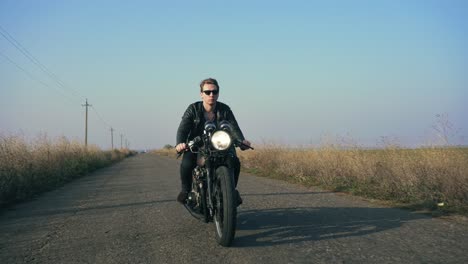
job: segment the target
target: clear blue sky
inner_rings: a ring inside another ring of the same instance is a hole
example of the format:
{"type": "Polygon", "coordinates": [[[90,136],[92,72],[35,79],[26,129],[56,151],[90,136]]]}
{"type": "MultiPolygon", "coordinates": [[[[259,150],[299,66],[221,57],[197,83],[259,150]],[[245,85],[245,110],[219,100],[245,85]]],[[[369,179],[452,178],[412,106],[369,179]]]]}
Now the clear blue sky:
{"type": "Polygon", "coordinates": [[[110,126],[115,128],[115,144],[120,145],[119,134],[123,133],[133,148],[159,148],[168,143],[173,144],[180,119],[188,104],[200,99],[198,84],[205,77],[217,77],[221,86],[220,100],[231,106],[247,138],[255,144],[270,142],[298,145],[318,144],[325,137],[346,137],[366,146],[378,145],[382,137],[394,138],[403,145],[417,146],[435,138],[431,127],[436,121],[436,114],[446,114],[453,125],[452,142],[468,144],[468,15],[468,1],[385,1],[221,1],[48,1],[0,0],[0,26],[12,36],[66,85],[60,86],[35,66],[0,34],[0,133],[22,134],[30,138],[45,132],[51,137],[65,136],[71,139],[84,140],[84,99],[95,107],[89,113],[89,142],[110,149],[110,126]],[[32,75],[33,79],[8,60],[5,56],[32,75]]]}

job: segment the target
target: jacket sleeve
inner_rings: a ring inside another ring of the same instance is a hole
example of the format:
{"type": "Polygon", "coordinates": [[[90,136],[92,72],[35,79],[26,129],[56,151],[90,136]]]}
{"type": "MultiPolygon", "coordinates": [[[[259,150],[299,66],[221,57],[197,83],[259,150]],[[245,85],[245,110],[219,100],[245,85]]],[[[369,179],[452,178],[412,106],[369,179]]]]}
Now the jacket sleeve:
{"type": "Polygon", "coordinates": [[[237,122],[233,113],[230,108],[228,108],[226,113],[226,117],[228,121],[232,124],[233,128],[233,133],[234,137],[240,140],[245,140],[244,136],[237,122]]]}
{"type": "Polygon", "coordinates": [[[177,132],[176,141],[176,145],[182,143],[186,143],[186,141],[188,137],[192,127],[193,126],[194,114],[192,107],[194,106],[190,105],[189,105],[184,114],[178,128],[177,132]]]}

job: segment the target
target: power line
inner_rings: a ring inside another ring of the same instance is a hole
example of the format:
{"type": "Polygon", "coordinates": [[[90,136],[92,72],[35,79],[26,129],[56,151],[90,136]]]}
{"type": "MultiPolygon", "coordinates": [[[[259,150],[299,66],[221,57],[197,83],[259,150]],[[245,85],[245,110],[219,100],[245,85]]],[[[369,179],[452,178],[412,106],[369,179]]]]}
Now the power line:
{"type": "Polygon", "coordinates": [[[111,149],[113,150],[114,149],[113,138],[113,132],[115,131],[112,127],[110,128],[111,134],[111,149]]]}
{"type": "Polygon", "coordinates": [[[102,117],[97,111],[94,106],[91,106],[91,107],[95,113],[98,117],[106,126],[111,127],[111,125],[102,118],[102,117]]]}
{"type": "MultiPolygon", "coordinates": [[[[47,74],[50,78],[56,82],[58,86],[65,90],[67,90],[67,88],[64,84],[58,77],[58,76],[51,71],[43,64],[37,59],[12,36],[0,25],[0,34],[26,57],[42,71],[47,74]]],[[[81,99],[84,99],[85,97],[81,95],[76,91],[68,87],[68,90],[72,92],[75,96],[81,97],[81,99]]]]}
{"type": "Polygon", "coordinates": [[[85,124],[85,147],[87,147],[88,137],[88,107],[93,105],[88,104],[87,98],[86,101],[85,105],[81,105],[85,107],[86,107],[85,124]]]}
{"type": "MultiPolygon", "coordinates": [[[[65,85],[59,78],[59,77],[50,70],[36,58],[10,34],[0,25],[0,34],[18,50],[30,61],[40,69],[44,73],[48,75],[57,85],[61,89],[53,88],[46,83],[36,78],[32,74],[16,63],[6,55],[1,52],[0,53],[4,58],[14,65],[23,72],[30,78],[35,81],[50,89],[55,89],[58,93],[72,102],[73,102],[68,95],[63,93],[67,91],[71,92],[75,96],[84,99],[85,97],[83,96],[75,90],[65,86],[65,85]]],[[[102,117],[93,106],[88,103],[86,98],[86,104],[82,106],[86,106],[85,145],[87,145],[88,115],[88,107],[91,107],[101,121],[107,126],[111,128],[111,132],[115,131],[109,123],[105,121],[102,117]]],[[[112,146],[113,144],[113,138],[112,140],[112,146]]],[[[113,137],[113,135],[110,136],[113,137]]]]}
{"type": "MultiPolygon", "coordinates": [[[[0,56],[1,56],[10,63],[12,64],[25,74],[31,79],[39,83],[45,87],[55,90],[58,94],[62,96],[74,104],[76,103],[72,100],[75,99],[68,96],[70,95],[64,94],[62,92],[62,90],[57,89],[54,87],[49,86],[48,84],[40,80],[28,71],[19,65],[6,55],[0,51],[0,56]]],[[[93,105],[87,103],[87,98],[84,106],[86,106],[85,137],[85,145],[87,145],[88,133],[88,120],[87,122],[88,116],[88,107],[91,107],[98,117],[104,124],[112,129],[112,131],[116,131],[109,123],[105,121],[95,108],[93,105]]],[[[113,139],[111,139],[112,141],[112,146],[113,144],[113,139]]],[[[113,137],[113,135],[110,136],[113,137]]],[[[121,145],[122,147],[122,142],[121,145]]]]}
{"type": "MultiPolygon", "coordinates": [[[[107,122],[106,122],[98,112],[95,107],[96,106],[90,105],[89,105],[93,110],[99,119],[107,126],[108,126],[111,132],[111,149],[115,148],[114,147],[113,140],[113,132],[118,131],[120,131],[115,129],[107,122]]],[[[120,134],[121,138],[121,149],[122,147],[122,140],[123,134],[120,134]]],[[[126,143],[127,148],[129,144],[130,143],[126,143]]]]}
{"type": "Polygon", "coordinates": [[[6,55],[0,51],[0,55],[3,57],[9,62],[15,66],[24,73],[31,79],[50,89],[52,89],[54,90],[59,94],[74,104],[76,104],[75,103],[72,98],[67,95],[62,93],[61,90],[59,90],[55,88],[53,88],[44,82],[36,78],[36,77],[13,61],[13,60],[6,55]]]}

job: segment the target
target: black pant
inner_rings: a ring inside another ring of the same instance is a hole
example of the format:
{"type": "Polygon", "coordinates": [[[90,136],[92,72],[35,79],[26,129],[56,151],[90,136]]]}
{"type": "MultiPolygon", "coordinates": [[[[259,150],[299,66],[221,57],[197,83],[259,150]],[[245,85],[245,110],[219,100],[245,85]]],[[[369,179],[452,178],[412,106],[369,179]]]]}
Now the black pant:
{"type": "MultiPolygon", "coordinates": [[[[196,166],[197,158],[197,154],[188,151],[183,154],[182,162],[180,168],[181,185],[182,191],[188,192],[191,190],[192,180],[192,171],[196,166]]],[[[227,164],[229,168],[233,169],[234,173],[235,187],[237,187],[240,171],[240,162],[237,156],[233,155],[229,155],[227,159],[227,164]]]]}

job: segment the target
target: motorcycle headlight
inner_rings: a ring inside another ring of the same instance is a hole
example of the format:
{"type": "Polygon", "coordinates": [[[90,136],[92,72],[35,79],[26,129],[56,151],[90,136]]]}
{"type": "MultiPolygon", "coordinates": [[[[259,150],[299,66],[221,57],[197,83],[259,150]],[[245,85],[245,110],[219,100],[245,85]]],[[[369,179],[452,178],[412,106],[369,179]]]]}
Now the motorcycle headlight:
{"type": "Polygon", "coordinates": [[[214,133],[213,134],[211,138],[211,143],[214,148],[218,150],[224,150],[228,149],[231,145],[232,141],[231,137],[227,132],[220,130],[219,130],[214,133]]]}

